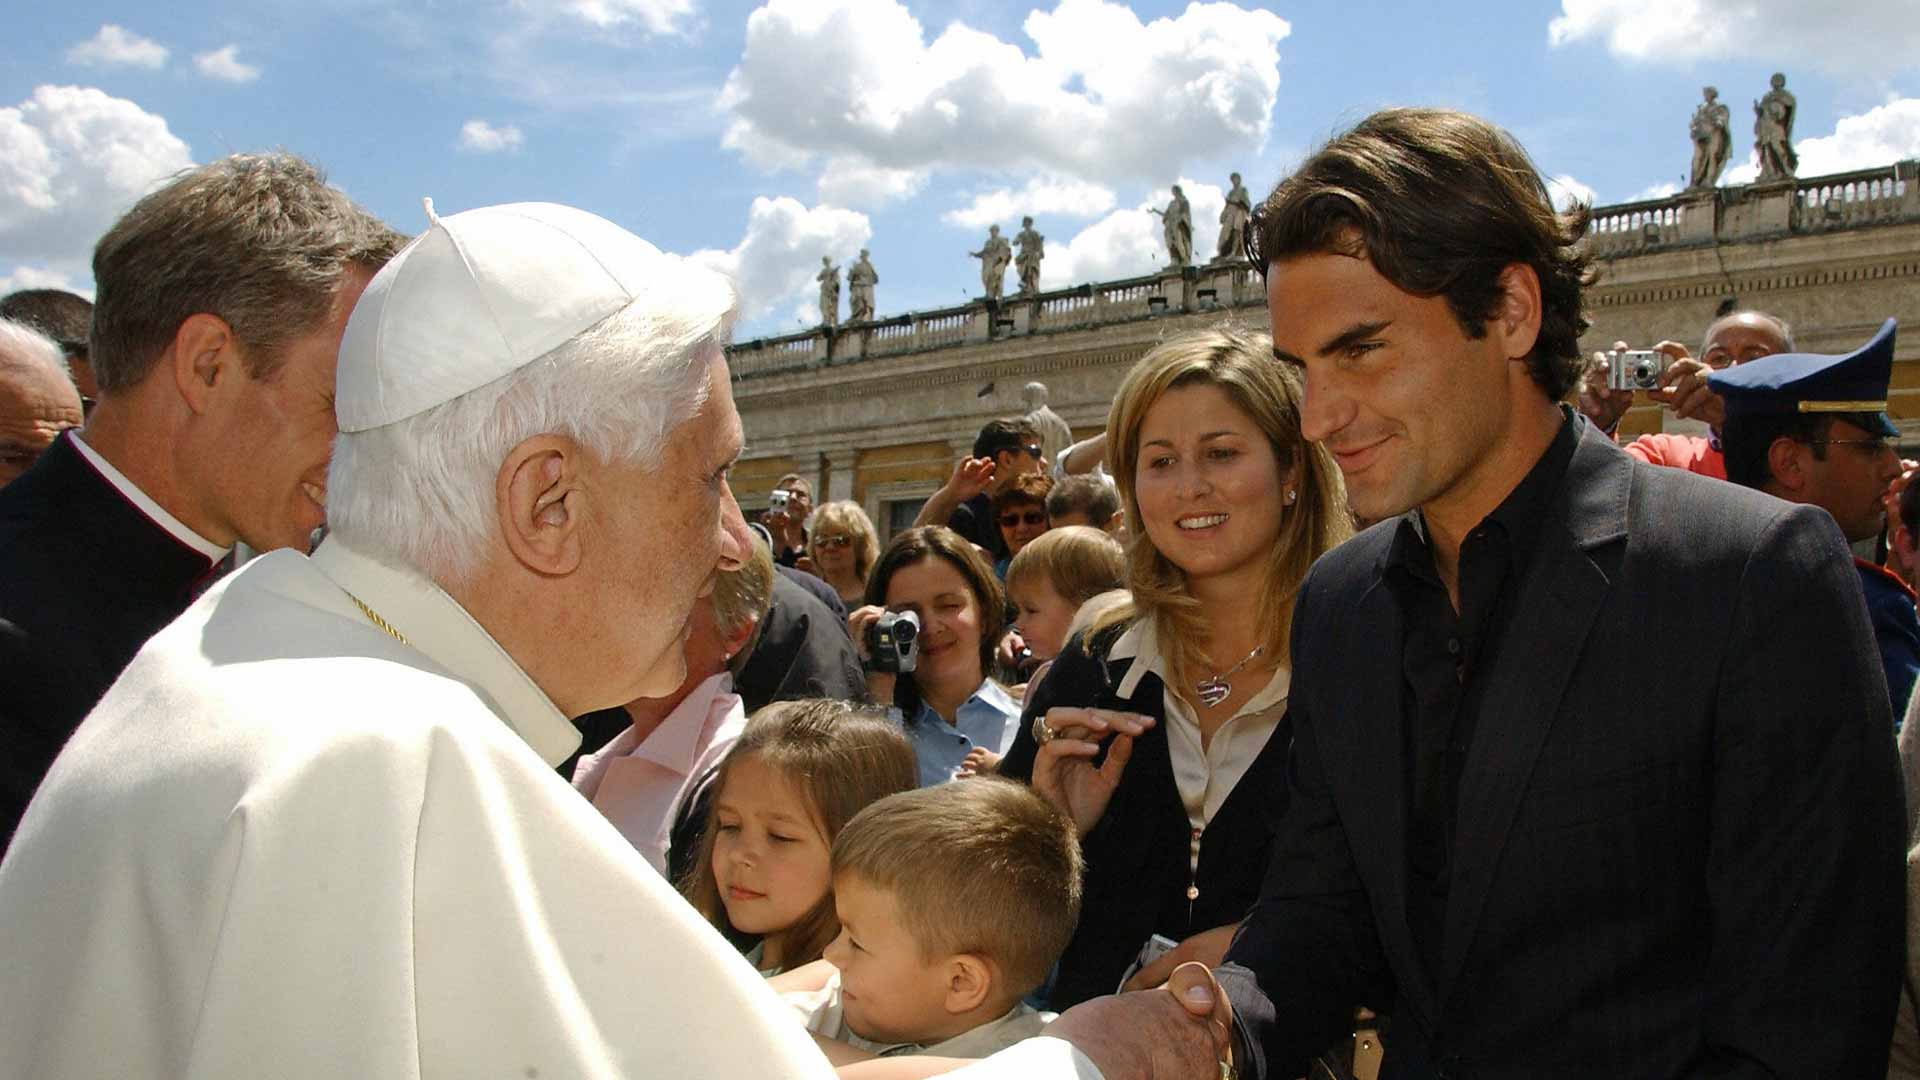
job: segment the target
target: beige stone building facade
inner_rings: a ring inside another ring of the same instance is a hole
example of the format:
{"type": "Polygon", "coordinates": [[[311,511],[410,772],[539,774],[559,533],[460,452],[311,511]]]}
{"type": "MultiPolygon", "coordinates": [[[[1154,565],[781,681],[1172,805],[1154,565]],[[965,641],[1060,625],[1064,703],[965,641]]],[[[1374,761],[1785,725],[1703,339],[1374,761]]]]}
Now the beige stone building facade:
{"type": "MultiPolygon", "coordinates": [[[[1232,261],[1008,299],[915,313],[735,344],[727,352],[749,445],[732,485],[744,508],[758,509],[778,476],[791,471],[813,479],[817,502],[850,498],[864,505],[884,537],[910,522],[922,501],[943,482],[987,419],[1022,414],[1021,387],[1035,379],[1048,385],[1051,405],[1082,437],[1100,430],[1120,378],[1133,362],[1166,337],[1227,321],[1263,329],[1268,319],[1261,280],[1250,264],[1232,261]]],[[[1732,187],[1647,202],[1595,208],[1591,240],[1602,278],[1589,293],[1589,352],[1621,339],[1641,348],[1670,337],[1694,349],[1718,307],[1728,301],[1788,319],[1801,350],[1836,353],[1864,342],[1886,316],[1902,322],[1890,411],[1904,432],[1903,446],[1920,446],[1920,163],[1910,161],[1879,169],[1766,186],[1732,187]]],[[[1649,405],[1634,409],[1621,425],[1626,434],[1658,429],[1670,419],[1649,405]]]]}

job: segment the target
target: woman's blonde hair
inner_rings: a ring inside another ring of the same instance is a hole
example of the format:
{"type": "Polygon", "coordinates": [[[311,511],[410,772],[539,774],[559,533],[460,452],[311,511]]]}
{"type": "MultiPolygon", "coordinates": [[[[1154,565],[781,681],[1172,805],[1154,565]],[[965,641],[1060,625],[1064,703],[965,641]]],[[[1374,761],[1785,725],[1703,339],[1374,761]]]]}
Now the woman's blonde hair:
{"type": "Polygon", "coordinates": [[[1203,656],[1195,643],[1207,637],[1207,614],[1188,590],[1185,574],[1154,546],[1140,515],[1134,482],[1141,448],[1141,428],[1148,410],[1171,388],[1196,384],[1218,386],[1266,434],[1283,472],[1290,468],[1297,502],[1283,509],[1279,538],[1265,567],[1265,585],[1259,592],[1260,620],[1266,627],[1265,656],[1286,662],[1293,604],[1299,587],[1314,559],[1353,533],[1343,481],[1328,451],[1303,439],[1300,424],[1302,389],[1297,373],[1274,359],[1269,336],[1230,327],[1181,334],[1150,351],[1126,375],[1111,408],[1107,427],[1110,468],[1123,502],[1130,535],[1127,578],[1132,599],[1103,612],[1090,627],[1091,635],[1140,617],[1149,620],[1183,687],[1200,668],[1203,656]]]}
{"type": "MultiPolygon", "coordinates": [[[[721,932],[734,935],[712,868],[715,810],[730,771],[742,761],[755,760],[780,774],[805,803],[829,850],[846,822],[868,805],[894,793],[914,789],[918,778],[915,754],[900,726],[877,709],[835,700],[811,699],[771,703],[755,713],[714,774],[711,788],[713,796],[694,857],[678,887],[689,903],[721,932]]],[[[840,931],[831,891],[782,934],[781,966],[788,970],[816,960],[840,931]]]]}
{"type": "Polygon", "coordinates": [[[879,547],[876,531],[870,519],[860,505],[847,499],[825,503],[815,509],[808,539],[808,556],[819,566],[817,545],[819,536],[836,531],[843,531],[851,538],[855,572],[864,581],[878,555],[879,547]]]}

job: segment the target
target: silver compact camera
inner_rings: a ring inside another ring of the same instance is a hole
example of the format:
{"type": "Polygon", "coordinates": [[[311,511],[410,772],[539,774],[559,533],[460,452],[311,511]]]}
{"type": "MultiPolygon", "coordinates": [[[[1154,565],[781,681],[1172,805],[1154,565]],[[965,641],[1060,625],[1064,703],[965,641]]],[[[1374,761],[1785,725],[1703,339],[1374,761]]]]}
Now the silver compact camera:
{"type": "Polygon", "coordinates": [[[791,492],[787,489],[777,489],[769,493],[767,508],[769,512],[778,512],[782,514],[787,513],[791,492]]]}
{"type": "Polygon", "coordinates": [[[1607,353],[1609,367],[1608,388],[1612,390],[1658,390],[1660,378],[1672,359],[1667,353],[1656,350],[1614,350],[1607,353]]]}

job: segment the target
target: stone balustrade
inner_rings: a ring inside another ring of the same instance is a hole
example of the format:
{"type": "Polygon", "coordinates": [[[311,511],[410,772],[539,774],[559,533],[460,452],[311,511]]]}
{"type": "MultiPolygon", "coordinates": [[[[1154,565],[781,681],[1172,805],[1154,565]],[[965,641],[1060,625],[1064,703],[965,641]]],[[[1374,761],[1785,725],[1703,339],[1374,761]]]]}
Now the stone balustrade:
{"type": "Polygon", "coordinates": [[[1767,184],[1752,184],[1681,193],[1660,199],[1594,208],[1589,234],[1595,255],[1607,259],[1691,246],[1736,243],[1818,233],[1861,226],[1920,220],[1920,162],[1909,160],[1878,168],[1767,184]]]}
{"type": "MultiPolygon", "coordinates": [[[[1147,275],[1005,298],[996,304],[980,298],[963,305],[737,343],[727,350],[735,381],[854,362],[867,362],[974,343],[1084,330],[1138,320],[1265,304],[1264,285],[1251,263],[1241,258],[1197,266],[1172,267],[1147,275]]],[[[1755,184],[1676,194],[1666,198],[1594,207],[1588,238],[1595,256],[1609,260],[1700,246],[1761,241],[1862,227],[1920,221],[1920,162],[1907,160],[1884,167],[1763,185],[1755,184]]]]}

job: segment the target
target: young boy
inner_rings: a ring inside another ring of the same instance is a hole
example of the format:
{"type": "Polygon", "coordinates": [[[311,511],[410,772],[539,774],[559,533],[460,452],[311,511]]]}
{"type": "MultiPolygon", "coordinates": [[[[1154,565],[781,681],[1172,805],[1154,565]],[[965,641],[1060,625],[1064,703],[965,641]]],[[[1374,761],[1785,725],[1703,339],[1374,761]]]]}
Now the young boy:
{"type": "Polygon", "coordinates": [[[894,1054],[981,1058],[1038,1033],[1053,1017],[1021,1002],[1044,980],[1073,933],[1080,907],[1081,856],[1073,826],[1024,785],[989,777],[894,794],[862,810],[839,833],[832,852],[833,887],[842,933],[826,948],[824,960],[772,979],[772,986],[800,1011],[835,1065],[894,1054]]]}

